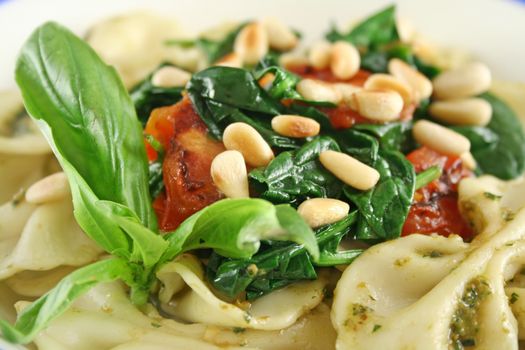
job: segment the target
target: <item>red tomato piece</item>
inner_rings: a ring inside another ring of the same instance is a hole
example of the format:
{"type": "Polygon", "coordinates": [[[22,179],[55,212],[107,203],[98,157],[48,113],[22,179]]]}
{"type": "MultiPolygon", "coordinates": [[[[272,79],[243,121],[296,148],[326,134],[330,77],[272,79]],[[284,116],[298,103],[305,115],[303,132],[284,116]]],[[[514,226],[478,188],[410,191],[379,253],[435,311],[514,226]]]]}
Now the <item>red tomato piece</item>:
{"type": "Polygon", "coordinates": [[[189,216],[223,197],[214,184],[210,174],[211,163],[215,156],[225,150],[223,144],[210,138],[207,134],[207,127],[195,111],[189,99],[186,98],[172,106],[155,109],[147,124],[145,132],[157,138],[164,147],[166,152],[163,164],[163,178],[166,190],[153,203],[159,222],[160,229],[164,231],[171,231],[175,229],[189,216]]]}
{"type": "Polygon", "coordinates": [[[459,157],[444,155],[437,152],[426,147],[422,147],[407,155],[407,159],[413,164],[417,173],[421,172],[434,165],[440,166],[443,172],[440,178],[435,180],[424,187],[416,191],[412,205],[402,231],[403,236],[414,233],[437,233],[444,236],[452,234],[457,234],[468,240],[473,237],[473,231],[460,214],[457,201],[458,197],[457,190],[459,181],[465,177],[472,176],[472,173],[464,167],[459,157]]]}

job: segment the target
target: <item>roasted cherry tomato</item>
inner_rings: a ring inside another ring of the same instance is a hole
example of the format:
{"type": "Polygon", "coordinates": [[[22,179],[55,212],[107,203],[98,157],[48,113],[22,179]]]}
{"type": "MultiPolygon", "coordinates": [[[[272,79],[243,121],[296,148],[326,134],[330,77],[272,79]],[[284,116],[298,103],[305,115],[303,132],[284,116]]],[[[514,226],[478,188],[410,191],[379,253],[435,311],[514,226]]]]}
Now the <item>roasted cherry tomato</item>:
{"type": "Polygon", "coordinates": [[[413,233],[437,233],[444,236],[452,234],[458,234],[467,240],[471,239],[473,235],[473,231],[460,214],[458,206],[458,195],[457,191],[459,181],[465,177],[472,176],[472,173],[463,166],[461,159],[455,156],[444,155],[426,147],[422,147],[414,151],[407,156],[408,160],[413,164],[417,173],[437,164],[441,168],[443,172],[440,178],[435,180],[422,188],[416,191],[413,202],[406,221],[404,225],[402,235],[407,235],[413,233]]]}
{"type": "MultiPolygon", "coordinates": [[[[174,230],[188,217],[199,210],[222,198],[222,195],[215,186],[210,175],[211,163],[215,156],[225,150],[223,144],[210,138],[207,133],[207,127],[195,111],[189,99],[185,98],[174,106],[158,108],[154,110],[146,126],[145,133],[152,135],[163,145],[166,152],[163,164],[163,178],[165,186],[165,192],[155,199],[153,206],[157,214],[160,230],[167,231],[174,230]]],[[[151,147],[148,152],[151,161],[157,158],[156,153],[151,147]]]]}

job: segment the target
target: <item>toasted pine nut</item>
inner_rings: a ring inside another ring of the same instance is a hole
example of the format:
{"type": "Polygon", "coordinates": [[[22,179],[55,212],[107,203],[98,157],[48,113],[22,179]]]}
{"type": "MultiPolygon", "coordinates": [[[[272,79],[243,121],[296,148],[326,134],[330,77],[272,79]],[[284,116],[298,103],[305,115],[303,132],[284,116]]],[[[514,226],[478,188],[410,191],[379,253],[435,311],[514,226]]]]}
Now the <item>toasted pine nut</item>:
{"type": "Polygon", "coordinates": [[[412,67],[400,59],[394,58],[389,61],[388,67],[389,73],[408,84],[412,88],[413,98],[416,103],[431,96],[433,87],[431,82],[428,78],[412,67]]]}
{"type": "Polygon", "coordinates": [[[235,150],[228,150],[217,155],[213,160],[211,164],[211,176],[215,185],[222,192],[229,198],[249,198],[249,190],[247,172],[244,159],[241,153],[235,150]]]}
{"type": "Polygon", "coordinates": [[[272,119],[271,123],[273,130],[280,134],[284,136],[295,138],[302,138],[314,136],[318,135],[320,130],[320,124],[316,121],[310,118],[300,116],[296,115],[279,115],[272,119]]]}
{"type": "Polygon", "coordinates": [[[320,41],[313,44],[310,48],[308,54],[308,58],[310,65],[317,69],[323,69],[329,66],[331,58],[331,51],[332,45],[328,42],[324,41],[320,41]]]}
{"type": "Polygon", "coordinates": [[[462,135],[452,130],[432,122],[424,120],[420,120],[415,123],[413,129],[413,136],[418,143],[441,153],[449,155],[455,155],[459,156],[464,153],[469,152],[470,148],[470,141],[462,135]]]}
{"type": "Polygon", "coordinates": [[[398,119],[403,108],[403,99],[397,92],[391,91],[374,91],[362,90],[354,93],[353,96],[353,100],[348,101],[349,105],[363,116],[369,119],[382,122],[389,122],[398,119]]]}
{"type": "Polygon", "coordinates": [[[151,79],[151,83],[155,86],[167,88],[172,87],[178,87],[186,85],[191,78],[191,74],[188,72],[179,68],[171,66],[164,66],[155,72],[151,79]]]}
{"type": "Polygon", "coordinates": [[[367,190],[375,186],[381,176],[378,171],[371,167],[344,153],[330,150],[321,152],[320,156],[320,160],[323,166],[327,169],[343,182],[359,190],[367,190]]]}
{"type": "Polygon", "coordinates": [[[314,198],[303,201],[299,206],[297,210],[299,214],[303,217],[310,227],[315,228],[336,222],[343,219],[348,215],[350,207],[348,203],[336,199],[326,198],[314,198]]]}
{"type": "Polygon", "coordinates": [[[303,79],[298,83],[296,87],[297,91],[301,94],[304,99],[314,101],[324,101],[334,103],[336,104],[340,102],[342,97],[340,93],[330,84],[319,80],[309,79],[303,79]]]}
{"type": "Polygon", "coordinates": [[[285,53],[280,56],[279,60],[279,64],[284,67],[287,68],[299,66],[305,66],[309,64],[308,58],[306,56],[300,55],[296,53],[285,53]]]}
{"type": "Polygon", "coordinates": [[[352,77],[356,74],[359,69],[360,65],[360,55],[357,49],[352,44],[345,41],[339,41],[334,43],[332,47],[330,61],[330,67],[332,72],[337,78],[342,79],[348,79],[352,77]]]}
{"type": "Polygon", "coordinates": [[[477,164],[471,152],[466,152],[462,154],[461,153],[460,158],[461,160],[467,169],[472,170],[476,169],[477,165],[477,164]]]}
{"type": "Polygon", "coordinates": [[[434,92],[437,99],[449,99],[474,96],[486,91],[491,87],[491,73],[488,67],[482,63],[474,62],[459,68],[442,73],[433,80],[434,92]]]}
{"type": "Polygon", "coordinates": [[[368,90],[381,90],[394,91],[398,93],[403,99],[405,106],[409,105],[413,100],[412,95],[412,88],[405,82],[391,75],[385,74],[373,74],[365,81],[364,88],[368,90]]]}
{"type": "Polygon", "coordinates": [[[227,150],[236,150],[241,153],[248,164],[254,167],[266,166],[274,157],[273,151],[268,144],[255,128],[245,123],[237,122],[227,126],[223,134],[223,142],[227,150]]]}
{"type": "Polygon", "coordinates": [[[484,126],[488,124],[492,115],[492,106],[486,100],[479,98],[466,98],[468,99],[463,99],[444,101],[437,101],[431,104],[429,108],[430,114],[436,119],[442,122],[454,125],[467,125],[484,126]]]}
{"type": "Polygon", "coordinates": [[[241,58],[244,63],[251,65],[255,64],[268,53],[269,46],[267,34],[262,24],[258,23],[250,23],[240,30],[236,38],[234,44],[234,52],[241,58]]]}
{"type": "Polygon", "coordinates": [[[214,65],[217,66],[223,66],[237,68],[242,68],[243,65],[242,60],[240,56],[234,52],[231,53],[226,55],[217,61],[214,65]]]}
{"type": "Polygon", "coordinates": [[[288,51],[294,48],[298,43],[298,39],[294,32],[282,22],[276,18],[265,18],[262,22],[267,33],[268,38],[270,47],[279,51],[288,51]]]}
{"type": "Polygon", "coordinates": [[[28,203],[36,204],[40,204],[55,201],[64,198],[70,194],[70,187],[66,175],[62,172],[58,172],[42,179],[30,186],[25,193],[25,198],[28,203]]]}
{"type": "Polygon", "coordinates": [[[335,90],[338,91],[341,96],[342,101],[345,101],[351,103],[350,101],[353,101],[353,95],[358,91],[364,90],[359,86],[348,83],[333,83],[332,85],[335,90]]]}

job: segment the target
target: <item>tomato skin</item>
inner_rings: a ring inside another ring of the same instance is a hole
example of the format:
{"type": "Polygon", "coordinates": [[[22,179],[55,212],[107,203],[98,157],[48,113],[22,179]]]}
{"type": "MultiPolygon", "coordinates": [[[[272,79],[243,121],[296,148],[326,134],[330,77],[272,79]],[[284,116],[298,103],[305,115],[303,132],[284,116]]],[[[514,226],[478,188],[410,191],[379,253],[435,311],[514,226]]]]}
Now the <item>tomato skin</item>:
{"type": "Polygon", "coordinates": [[[460,158],[456,156],[444,155],[425,147],[421,147],[409,154],[407,158],[414,166],[416,174],[432,166],[437,165],[442,168],[443,172],[440,178],[435,180],[424,187],[416,191],[412,205],[402,231],[403,236],[415,233],[421,233],[425,234],[436,233],[445,236],[452,234],[457,234],[468,240],[472,238],[474,233],[470,227],[460,214],[458,204],[458,185],[461,179],[472,176],[471,172],[464,167],[460,158]]]}
{"type": "MultiPolygon", "coordinates": [[[[162,144],[166,152],[163,163],[163,179],[165,186],[165,191],[154,200],[153,207],[157,215],[160,229],[164,231],[171,231],[175,229],[188,217],[199,210],[224,197],[215,186],[210,173],[211,163],[215,156],[225,150],[223,144],[210,138],[207,133],[207,127],[195,111],[188,97],[173,106],[159,108],[154,110],[146,126],[145,133],[152,135],[162,144]]],[[[156,159],[157,153],[153,151],[154,158],[150,157],[151,162],[156,159]]]]}

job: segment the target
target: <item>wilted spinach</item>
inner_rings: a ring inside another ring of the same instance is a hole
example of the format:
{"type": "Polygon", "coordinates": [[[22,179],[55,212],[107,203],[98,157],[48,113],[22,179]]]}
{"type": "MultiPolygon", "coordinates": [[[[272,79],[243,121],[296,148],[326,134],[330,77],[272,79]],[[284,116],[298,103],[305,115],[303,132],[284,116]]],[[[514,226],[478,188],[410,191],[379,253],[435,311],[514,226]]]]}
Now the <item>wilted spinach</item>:
{"type": "Polygon", "coordinates": [[[480,96],[491,104],[493,111],[491,120],[486,127],[454,127],[452,128],[467,137],[471,142],[471,152],[476,160],[479,172],[483,174],[490,174],[506,180],[512,179],[521,175],[525,169],[525,136],[522,126],[514,112],[502,101],[491,93],[485,93],[480,96]]]}
{"type": "Polygon", "coordinates": [[[347,186],[344,189],[345,196],[358,208],[357,228],[355,234],[356,238],[366,240],[386,240],[399,237],[413,198],[415,183],[415,169],[401,152],[380,148],[374,168],[380,172],[380,179],[375,187],[367,191],[359,191],[347,186]]]}
{"type": "Polygon", "coordinates": [[[333,175],[322,166],[318,158],[321,152],[329,149],[339,151],[339,147],[335,141],[329,137],[323,136],[316,138],[302,146],[299,150],[282,152],[265,168],[256,169],[251,171],[249,176],[255,187],[260,190],[260,197],[276,203],[298,203],[310,197],[331,197],[336,198],[340,195],[342,188],[342,183],[333,175]]]}
{"type": "Polygon", "coordinates": [[[159,68],[166,66],[166,64],[162,65],[145,79],[131,90],[130,94],[136,110],[137,115],[143,126],[145,125],[153,109],[164,106],[168,106],[176,103],[182,99],[182,92],[185,87],[161,87],[153,85],[151,81],[152,77],[159,68]]]}
{"type": "Polygon", "coordinates": [[[359,249],[344,251],[336,251],[341,239],[347,235],[355,220],[356,214],[352,213],[344,219],[333,224],[327,225],[316,230],[316,237],[318,245],[322,248],[320,252],[320,260],[316,263],[312,262],[309,254],[302,245],[271,241],[264,243],[259,252],[250,259],[231,259],[225,258],[215,253],[211,255],[207,268],[207,276],[214,288],[226,297],[233,299],[243,292],[246,292],[246,299],[251,300],[300,280],[316,279],[317,275],[314,266],[330,266],[350,263],[363,251],[359,249]]]}

